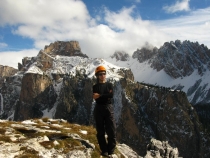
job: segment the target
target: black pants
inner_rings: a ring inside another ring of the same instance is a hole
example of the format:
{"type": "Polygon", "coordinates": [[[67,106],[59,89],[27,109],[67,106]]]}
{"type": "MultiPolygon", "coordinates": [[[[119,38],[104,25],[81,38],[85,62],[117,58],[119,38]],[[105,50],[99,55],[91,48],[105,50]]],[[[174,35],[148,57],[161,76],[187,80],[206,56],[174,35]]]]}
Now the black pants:
{"type": "Polygon", "coordinates": [[[94,116],[96,124],[97,135],[97,139],[101,150],[103,152],[107,152],[110,154],[112,154],[114,151],[116,144],[116,137],[114,117],[113,108],[112,104],[102,105],[100,105],[96,104],[94,111],[94,116]],[[105,132],[106,133],[108,137],[106,142],[105,136],[105,132]]]}

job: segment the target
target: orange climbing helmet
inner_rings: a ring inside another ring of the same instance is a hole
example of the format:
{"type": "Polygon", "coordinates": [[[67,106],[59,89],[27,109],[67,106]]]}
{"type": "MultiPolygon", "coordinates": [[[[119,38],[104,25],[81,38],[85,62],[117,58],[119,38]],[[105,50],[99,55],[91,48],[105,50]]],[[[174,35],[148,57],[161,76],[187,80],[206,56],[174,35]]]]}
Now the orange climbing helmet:
{"type": "Polygon", "coordinates": [[[102,71],[106,71],[106,68],[103,66],[98,66],[95,70],[95,76],[98,72],[102,71]]]}

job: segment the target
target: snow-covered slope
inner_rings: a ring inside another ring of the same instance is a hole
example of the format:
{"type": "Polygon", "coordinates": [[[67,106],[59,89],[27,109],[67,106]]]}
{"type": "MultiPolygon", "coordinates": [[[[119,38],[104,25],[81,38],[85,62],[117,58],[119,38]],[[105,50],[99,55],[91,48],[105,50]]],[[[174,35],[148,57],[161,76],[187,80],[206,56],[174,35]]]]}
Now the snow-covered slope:
{"type": "MultiPolygon", "coordinates": [[[[202,82],[199,83],[200,87],[205,87],[205,89],[203,89],[204,93],[208,93],[208,91],[210,88],[210,71],[206,71],[204,75],[202,76],[199,75],[197,70],[194,71],[190,76],[182,77],[175,79],[168,75],[164,70],[158,71],[150,67],[150,64],[146,61],[142,63],[141,63],[136,59],[131,58],[127,61],[116,61],[116,59],[112,58],[106,58],[105,60],[111,63],[120,67],[125,67],[130,68],[133,73],[135,81],[151,84],[160,86],[167,87],[174,89],[181,90],[188,94],[189,89],[193,87],[198,80],[202,79],[202,82]]],[[[189,100],[191,102],[196,92],[195,92],[187,96],[189,100]]],[[[196,103],[202,102],[204,98],[203,99],[202,95],[196,100],[195,104],[196,103]]],[[[210,101],[209,99],[208,104],[210,101]]]]}
{"type": "MultiPolygon", "coordinates": [[[[95,68],[100,65],[103,65],[107,70],[107,77],[108,79],[112,78],[116,80],[123,77],[118,74],[118,71],[123,68],[124,69],[128,69],[128,68],[120,66],[115,65],[103,59],[99,58],[85,58],[77,56],[69,56],[71,57],[65,56],[61,56],[57,55],[54,59],[53,57],[53,67],[47,70],[46,73],[49,74],[68,74],[73,76],[76,75],[76,72],[79,71],[83,73],[83,75],[86,75],[86,77],[91,78],[95,75],[95,68]]],[[[32,64],[25,73],[25,74],[28,73],[43,74],[45,72],[43,71],[37,67],[37,63],[36,62],[32,64]]]]}

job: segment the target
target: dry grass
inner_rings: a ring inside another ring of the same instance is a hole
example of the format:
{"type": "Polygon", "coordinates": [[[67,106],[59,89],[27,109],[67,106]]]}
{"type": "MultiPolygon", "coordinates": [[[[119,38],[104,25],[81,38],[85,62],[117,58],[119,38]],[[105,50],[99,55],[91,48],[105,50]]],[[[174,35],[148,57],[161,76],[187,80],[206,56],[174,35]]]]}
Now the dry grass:
{"type": "Polygon", "coordinates": [[[40,142],[40,146],[41,145],[47,149],[51,149],[55,146],[54,145],[52,141],[43,141],[45,142],[40,142]]]}
{"type": "Polygon", "coordinates": [[[9,136],[1,135],[0,138],[1,141],[6,142],[12,142],[12,141],[9,136]]]}
{"type": "Polygon", "coordinates": [[[33,149],[30,149],[26,147],[21,147],[20,151],[21,150],[24,152],[20,155],[17,155],[13,158],[40,158],[39,154],[38,153],[38,152],[33,149]]]}
{"type": "Polygon", "coordinates": [[[11,121],[8,121],[4,122],[0,122],[0,134],[4,134],[5,133],[7,128],[12,126],[10,125],[13,124],[19,124],[16,122],[11,121]]]}
{"type": "Polygon", "coordinates": [[[5,134],[6,130],[1,128],[0,129],[0,134],[3,135],[5,134]]]}

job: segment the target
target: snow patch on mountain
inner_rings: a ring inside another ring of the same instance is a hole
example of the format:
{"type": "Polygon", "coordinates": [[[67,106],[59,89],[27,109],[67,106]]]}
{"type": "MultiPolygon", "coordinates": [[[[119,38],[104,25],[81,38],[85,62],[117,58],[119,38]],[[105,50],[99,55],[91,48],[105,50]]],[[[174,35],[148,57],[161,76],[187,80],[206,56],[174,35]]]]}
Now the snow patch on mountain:
{"type": "Polygon", "coordinates": [[[33,65],[29,67],[29,68],[25,73],[25,74],[30,73],[38,74],[43,75],[43,71],[35,65],[33,63],[33,65]]]}

